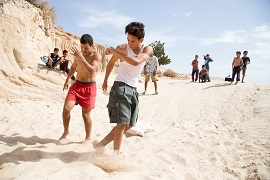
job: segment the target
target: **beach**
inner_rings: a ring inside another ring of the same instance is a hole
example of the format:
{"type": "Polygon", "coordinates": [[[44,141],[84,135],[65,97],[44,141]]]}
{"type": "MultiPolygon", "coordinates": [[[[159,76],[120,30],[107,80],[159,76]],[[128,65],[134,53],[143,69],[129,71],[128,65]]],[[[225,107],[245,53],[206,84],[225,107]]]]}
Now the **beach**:
{"type": "MultiPolygon", "coordinates": [[[[140,105],[138,121],[147,121],[154,130],[146,133],[142,136],[137,136],[126,134],[123,140],[120,156],[112,156],[113,143],[107,146],[104,152],[100,153],[96,152],[91,143],[85,145],[81,144],[85,137],[84,127],[80,106],[75,106],[71,113],[70,134],[66,143],[59,143],[58,139],[63,132],[62,117],[62,110],[65,97],[67,92],[62,90],[66,75],[59,71],[49,71],[39,62],[41,68],[31,74],[31,78],[23,77],[29,81],[16,83],[1,79],[0,148],[0,179],[188,179],[270,179],[270,104],[269,100],[270,90],[270,85],[243,83],[232,85],[222,80],[213,80],[208,83],[192,83],[188,80],[174,79],[166,77],[158,77],[158,95],[154,95],[153,83],[148,83],[148,90],[146,95],[142,95],[144,88],[143,76],[138,88],[140,105]]],[[[93,122],[91,141],[100,140],[108,133],[115,124],[110,124],[106,107],[109,96],[108,92],[102,92],[101,86],[105,73],[97,73],[97,94],[96,105],[91,114],[93,122]]],[[[113,84],[116,74],[112,74],[109,80],[109,87],[113,84]]]]}

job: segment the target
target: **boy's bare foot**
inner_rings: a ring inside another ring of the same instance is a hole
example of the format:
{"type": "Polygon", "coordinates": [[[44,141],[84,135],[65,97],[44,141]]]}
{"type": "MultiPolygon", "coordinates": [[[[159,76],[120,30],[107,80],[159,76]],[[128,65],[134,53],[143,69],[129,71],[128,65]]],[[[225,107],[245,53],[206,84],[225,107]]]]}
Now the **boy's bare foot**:
{"type": "Polygon", "coordinates": [[[64,132],[60,138],[59,139],[60,142],[65,141],[67,136],[68,136],[69,132],[64,132]]]}
{"type": "Polygon", "coordinates": [[[100,145],[99,141],[95,140],[94,142],[93,140],[92,146],[93,144],[93,148],[97,151],[103,151],[105,147],[105,146],[100,145]]]}
{"type": "Polygon", "coordinates": [[[100,148],[99,141],[96,140],[92,142],[93,148],[96,150],[100,148]]]}
{"type": "Polygon", "coordinates": [[[108,155],[105,150],[105,146],[101,146],[97,140],[95,140],[95,142],[94,140],[92,144],[93,146],[93,147],[96,151],[97,155],[105,156],[109,156],[108,155]]]}
{"type": "Polygon", "coordinates": [[[85,139],[82,143],[82,145],[90,144],[91,142],[91,140],[89,139],[85,139]]]}

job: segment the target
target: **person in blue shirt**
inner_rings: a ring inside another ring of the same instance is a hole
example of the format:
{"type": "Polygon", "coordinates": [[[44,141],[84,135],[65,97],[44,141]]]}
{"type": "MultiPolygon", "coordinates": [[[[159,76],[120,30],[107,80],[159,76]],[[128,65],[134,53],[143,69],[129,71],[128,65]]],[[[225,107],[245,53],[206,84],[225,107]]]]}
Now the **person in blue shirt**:
{"type": "Polygon", "coordinates": [[[209,73],[210,67],[209,66],[209,62],[214,62],[214,61],[211,57],[210,59],[210,55],[208,54],[202,56],[204,56],[205,63],[204,64],[208,72],[208,77],[207,81],[210,82],[210,77],[209,73]]]}

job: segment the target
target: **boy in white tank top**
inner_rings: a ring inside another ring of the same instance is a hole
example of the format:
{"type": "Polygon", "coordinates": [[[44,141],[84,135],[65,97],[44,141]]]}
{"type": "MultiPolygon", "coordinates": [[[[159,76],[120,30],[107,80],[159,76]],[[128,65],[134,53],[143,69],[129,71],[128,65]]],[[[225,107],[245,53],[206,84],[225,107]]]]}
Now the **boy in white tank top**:
{"type": "Polygon", "coordinates": [[[111,72],[116,61],[120,59],[118,74],[112,87],[110,93],[109,102],[107,106],[110,119],[110,123],[118,123],[108,134],[104,139],[99,142],[94,140],[93,145],[95,149],[102,147],[104,147],[112,141],[114,141],[114,153],[117,154],[119,153],[122,141],[123,135],[129,129],[136,124],[138,115],[138,99],[137,84],[143,68],[146,61],[153,52],[152,47],[147,45],[146,46],[142,44],[144,40],[145,33],[143,24],[139,22],[132,22],[126,26],[125,31],[127,35],[128,44],[118,45],[116,49],[110,48],[106,48],[106,53],[113,54],[113,55],[106,68],[106,72],[103,85],[102,86],[103,91],[107,91],[107,84],[109,76],[111,72]]]}

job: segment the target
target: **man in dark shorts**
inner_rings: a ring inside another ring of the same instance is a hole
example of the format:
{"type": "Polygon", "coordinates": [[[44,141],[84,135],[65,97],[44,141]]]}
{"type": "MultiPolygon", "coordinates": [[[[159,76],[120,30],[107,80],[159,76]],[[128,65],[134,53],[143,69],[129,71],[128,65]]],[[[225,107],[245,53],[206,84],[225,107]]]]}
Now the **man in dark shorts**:
{"type": "Polygon", "coordinates": [[[199,71],[198,64],[199,64],[198,59],[199,58],[198,55],[195,55],[195,59],[193,60],[191,64],[192,66],[192,76],[191,74],[192,78],[192,82],[195,82],[199,79],[198,78],[199,71]],[[195,76],[195,81],[194,80],[194,74],[195,76]]]}
{"type": "Polygon", "coordinates": [[[82,115],[84,122],[85,127],[86,135],[85,139],[83,143],[90,142],[91,131],[92,127],[92,121],[90,115],[91,110],[95,107],[96,91],[96,74],[102,58],[100,54],[94,50],[94,44],[92,36],[88,34],[84,34],[80,39],[81,47],[81,51],[74,47],[70,50],[74,53],[71,54],[74,55],[74,61],[70,69],[68,76],[64,85],[63,90],[67,90],[69,85],[69,81],[73,74],[77,71],[76,81],[72,85],[69,89],[65,101],[62,114],[63,120],[64,131],[62,135],[59,140],[64,141],[69,133],[69,129],[70,115],[71,111],[76,104],[79,104],[82,108],[82,115]]]}
{"type": "Polygon", "coordinates": [[[242,60],[243,60],[242,75],[242,81],[240,82],[244,83],[244,79],[246,74],[247,66],[247,64],[250,64],[250,59],[251,58],[247,57],[248,53],[248,51],[244,51],[243,54],[242,60]]]}
{"type": "Polygon", "coordinates": [[[231,85],[234,80],[236,74],[237,75],[236,82],[235,84],[239,83],[237,82],[240,81],[240,74],[241,68],[243,65],[243,61],[241,57],[239,56],[241,56],[241,52],[239,51],[236,52],[236,57],[234,57],[232,64],[233,71],[232,76],[231,85]]]}
{"type": "Polygon", "coordinates": [[[58,54],[59,53],[59,49],[58,48],[54,48],[54,52],[49,54],[48,56],[48,60],[46,64],[46,66],[50,68],[50,70],[54,70],[56,66],[57,67],[61,62],[61,59],[58,54]]]}
{"type": "Polygon", "coordinates": [[[128,42],[127,44],[119,45],[116,49],[110,48],[106,48],[106,53],[113,55],[106,68],[106,72],[103,85],[102,84],[103,91],[107,91],[107,84],[109,76],[111,72],[116,61],[120,59],[118,74],[111,89],[110,93],[109,102],[107,106],[110,120],[110,123],[118,123],[108,134],[108,135],[99,142],[94,140],[93,145],[95,149],[102,147],[104,147],[108,144],[113,141],[114,149],[114,154],[116,155],[119,153],[122,142],[123,134],[133,126],[136,124],[138,116],[138,94],[137,90],[138,80],[140,78],[142,70],[144,66],[144,62],[148,59],[151,54],[153,54],[153,50],[151,46],[143,44],[144,37],[145,33],[143,24],[139,22],[132,22],[126,26],[125,31],[127,38],[128,42]]]}

